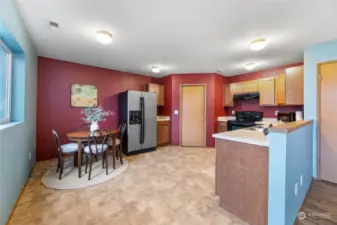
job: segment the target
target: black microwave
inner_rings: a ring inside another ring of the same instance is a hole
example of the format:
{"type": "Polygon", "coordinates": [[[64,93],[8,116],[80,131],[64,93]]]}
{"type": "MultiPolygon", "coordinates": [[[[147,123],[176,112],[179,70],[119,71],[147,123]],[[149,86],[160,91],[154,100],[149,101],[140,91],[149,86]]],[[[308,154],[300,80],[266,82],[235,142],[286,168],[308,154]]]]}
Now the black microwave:
{"type": "Polygon", "coordinates": [[[281,121],[286,123],[291,122],[297,121],[296,120],[296,113],[294,112],[289,112],[287,113],[278,113],[277,118],[278,121],[281,121]]]}

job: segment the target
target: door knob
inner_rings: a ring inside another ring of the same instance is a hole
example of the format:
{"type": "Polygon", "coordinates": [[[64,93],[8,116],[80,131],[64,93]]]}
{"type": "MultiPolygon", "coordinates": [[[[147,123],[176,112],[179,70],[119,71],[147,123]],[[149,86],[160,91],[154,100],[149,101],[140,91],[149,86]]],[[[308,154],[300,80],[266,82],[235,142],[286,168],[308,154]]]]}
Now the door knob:
{"type": "Polygon", "coordinates": [[[204,118],[201,118],[201,121],[204,121],[204,118]]]}

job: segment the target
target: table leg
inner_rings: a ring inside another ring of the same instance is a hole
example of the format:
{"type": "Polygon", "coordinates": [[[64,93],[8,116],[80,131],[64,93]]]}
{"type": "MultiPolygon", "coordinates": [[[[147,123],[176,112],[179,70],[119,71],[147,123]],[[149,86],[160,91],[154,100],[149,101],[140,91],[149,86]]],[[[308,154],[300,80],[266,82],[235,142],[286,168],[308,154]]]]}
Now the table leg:
{"type": "Polygon", "coordinates": [[[115,169],[115,165],[116,151],[116,135],[113,135],[112,140],[113,154],[113,169],[115,169]]]}
{"type": "Polygon", "coordinates": [[[78,143],[78,158],[77,162],[78,170],[78,177],[81,178],[81,174],[82,158],[82,142],[80,141],[76,142],[78,143]]]}

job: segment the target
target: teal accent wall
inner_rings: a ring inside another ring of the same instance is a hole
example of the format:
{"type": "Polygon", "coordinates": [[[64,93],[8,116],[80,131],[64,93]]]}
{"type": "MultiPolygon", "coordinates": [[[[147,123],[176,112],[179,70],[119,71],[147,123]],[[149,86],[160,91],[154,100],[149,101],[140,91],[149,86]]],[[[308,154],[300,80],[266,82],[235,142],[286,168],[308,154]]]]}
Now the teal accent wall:
{"type": "Polygon", "coordinates": [[[317,74],[317,64],[320,63],[335,60],[337,60],[337,39],[330,41],[314,45],[307,48],[304,52],[304,113],[305,119],[314,119],[313,136],[313,176],[317,178],[317,162],[316,164],[317,156],[317,109],[317,85],[318,81],[317,74]]]}
{"type": "Polygon", "coordinates": [[[13,123],[7,126],[0,125],[0,200],[0,225],[5,224],[22,189],[30,174],[31,170],[35,163],[36,153],[36,109],[37,75],[37,57],[35,51],[12,0],[0,0],[0,36],[12,50],[14,53],[14,65],[13,86],[14,90],[13,100],[15,104],[11,106],[13,111],[12,116],[14,120],[19,122],[13,123]],[[31,154],[31,160],[29,160],[29,154],[31,154]]]}
{"type": "Polygon", "coordinates": [[[310,124],[288,134],[282,133],[268,133],[269,155],[269,182],[268,205],[268,224],[273,225],[288,225],[293,224],[304,200],[312,181],[312,140],[313,124],[310,124]],[[298,183],[298,192],[295,196],[295,184],[298,183]],[[303,178],[303,182],[301,186],[300,180],[301,174],[303,178]]]}

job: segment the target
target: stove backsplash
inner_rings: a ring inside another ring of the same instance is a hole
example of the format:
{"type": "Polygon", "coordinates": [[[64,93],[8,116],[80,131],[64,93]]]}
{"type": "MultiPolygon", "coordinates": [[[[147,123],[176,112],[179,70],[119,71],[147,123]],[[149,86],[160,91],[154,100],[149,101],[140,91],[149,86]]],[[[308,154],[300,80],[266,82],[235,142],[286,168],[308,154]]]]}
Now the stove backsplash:
{"type": "Polygon", "coordinates": [[[234,116],[236,115],[232,115],[232,110],[239,111],[259,111],[263,112],[263,117],[266,118],[277,118],[276,114],[275,116],[275,111],[284,112],[290,112],[303,111],[304,107],[303,105],[301,106],[260,106],[259,101],[259,99],[254,99],[250,100],[235,100],[234,105],[236,106],[232,107],[225,107],[225,111],[227,116],[234,116]]]}

